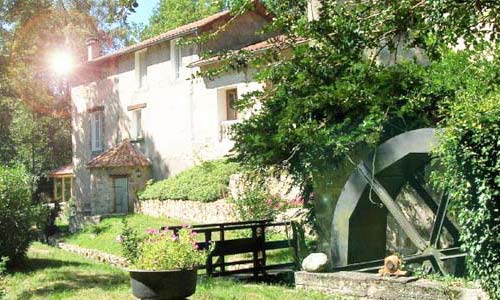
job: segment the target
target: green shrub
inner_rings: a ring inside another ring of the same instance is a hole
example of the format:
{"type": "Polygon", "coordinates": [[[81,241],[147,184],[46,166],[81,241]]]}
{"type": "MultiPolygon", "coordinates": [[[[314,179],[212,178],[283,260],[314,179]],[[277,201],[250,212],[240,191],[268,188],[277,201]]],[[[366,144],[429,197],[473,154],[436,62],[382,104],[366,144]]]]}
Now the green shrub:
{"type": "Polygon", "coordinates": [[[437,150],[444,167],[442,173],[437,174],[438,183],[449,191],[452,202],[452,208],[457,215],[462,229],[462,238],[463,248],[467,251],[470,275],[476,279],[480,279],[485,290],[489,293],[492,300],[500,300],[500,179],[500,94],[496,93],[488,96],[462,95],[450,110],[450,115],[445,129],[441,135],[441,143],[437,150]]]}
{"type": "Polygon", "coordinates": [[[239,180],[238,189],[238,194],[235,198],[231,198],[231,202],[233,203],[238,219],[242,221],[274,219],[278,214],[290,208],[304,206],[304,200],[302,196],[299,196],[292,200],[288,200],[284,199],[278,194],[271,192],[272,185],[267,182],[270,177],[260,174],[250,173],[246,172],[239,180]]]}
{"type": "Polygon", "coordinates": [[[4,282],[3,275],[6,269],[6,263],[8,260],[8,258],[4,257],[3,256],[0,260],[0,300],[4,299],[6,295],[5,286],[4,282]]]}
{"type": "Polygon", "coordinates": [[[42,213],[47,211],[40,207],[42,206],[32,205],[29,178],[23,167],[8,168],[0,166],[0,257],[8,257],[14,264],[24,257],[30,242],[35,236],[34,226],[42,224],[47,216],[42,213]]]}
{"type": "Polygon", "coordinates": [[[170,200],[195,200],[207,202],[214,201],[226,197],[228,189],[229,179],[231,175],[237,173],[239,169],[238,164],[229,162],[225,160],[218,160],[204,162],[200,165],[187,170],[177,175],[161,181],[148,185],[143,192],[138,195],[141,200],[151,199],[170,200]]]}

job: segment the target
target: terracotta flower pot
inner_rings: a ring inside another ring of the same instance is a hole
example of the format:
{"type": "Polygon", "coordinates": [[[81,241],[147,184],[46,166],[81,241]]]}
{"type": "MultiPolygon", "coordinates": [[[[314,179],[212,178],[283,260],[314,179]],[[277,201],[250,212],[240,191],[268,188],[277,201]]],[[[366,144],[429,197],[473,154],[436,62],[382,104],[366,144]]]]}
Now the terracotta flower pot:
{"type": "Polygon", "coordinates": [[[197,269],[192,269],[190,270],[171,270],[159,271],[137,270],[129,270],[133,295],[138,298],[144,300],[177,300],[184,299],[194,294],[196,290],[197,276],[197,269]]]}

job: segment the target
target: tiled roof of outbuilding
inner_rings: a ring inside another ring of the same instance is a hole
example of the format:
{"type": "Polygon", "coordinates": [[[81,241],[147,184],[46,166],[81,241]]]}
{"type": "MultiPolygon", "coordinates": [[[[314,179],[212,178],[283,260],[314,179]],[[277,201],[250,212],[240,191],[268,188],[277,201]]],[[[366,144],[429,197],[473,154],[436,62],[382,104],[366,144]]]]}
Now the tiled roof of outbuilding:
{"type": "Polygon", "coordinates": [[[144,167],[152,165],[149,159],[133,146],[130,140],[126,139],[116,146],[110,149],[95,157],[87,163],[87,168],[103,168],[126,167],[144,167]]]}
{"type": "Polygon", "coordinates": [[[72,163],[58,168],[52,171],[48,174],[50,176],[48,177],[53,177],[68,176],[73,175],[73,171],[74,167],[72,163]]]}

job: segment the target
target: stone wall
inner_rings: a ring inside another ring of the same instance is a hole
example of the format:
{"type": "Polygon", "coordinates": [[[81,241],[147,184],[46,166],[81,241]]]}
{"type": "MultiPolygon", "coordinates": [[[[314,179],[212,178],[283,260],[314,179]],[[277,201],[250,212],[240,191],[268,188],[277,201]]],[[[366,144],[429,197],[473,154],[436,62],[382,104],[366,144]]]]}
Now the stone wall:
{"type": "Polygon", "coordinates": [[[237,221],[235,214],[233,205],[226,200],[220,200],[213,202],[206,202],[182,200],[166,200],[162,201],[158,200],[150,200],[146,201],[139,201],[135,212],[156,217],[167,217],[181,220],[207,224],[212,223],[220,223],[237,221]]]}
{"type": "Polygon", "coordinates": [[[117,256],[105,253],[97,250],[84,248],[74,245],[63,243],[57,243],[57,247],[66,251],[78,254],[89,258],[95,260],[121,268],[126,268],[127,264],[126,260],[122,257],[117,256]]]}
{"type": "Polygon", "coordinates": [[[325,293],[358,299],[369,300],[397,300],[401,299],[410,300],[484,300],[488,299],[487,295],[479,288],[466,288],[454,286],[444,283],[415,278],[402,278],[382,277],[376,274],[372,274],[353,272],[321,273],[296,272],[295,277],[296,289],[302,289],[319,291],[325,293]]]}

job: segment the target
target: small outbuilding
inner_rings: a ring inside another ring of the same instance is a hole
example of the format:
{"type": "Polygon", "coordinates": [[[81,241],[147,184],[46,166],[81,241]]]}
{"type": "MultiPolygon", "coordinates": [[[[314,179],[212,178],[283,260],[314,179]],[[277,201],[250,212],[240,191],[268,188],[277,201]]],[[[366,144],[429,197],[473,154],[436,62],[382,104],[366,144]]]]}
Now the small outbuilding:
{"type": "Polygon", "coordinates": [[[137,192],[145,186],[150,177],[151,161],[135,147],[130,140],[126,139],[116,146],[91,159],[87,164],[91,176],[90,199],[92,215],[126,214],[133,211],[135,203],[137,203],[137,192]]]}
{"type": "Polygon", "coordinates": [[[68,164],[48,173],[48,177],[53,179],[53,189],[52,202],[67,202],[73,195],[73,183],[74,179],[73,164],[68,164]]]}

